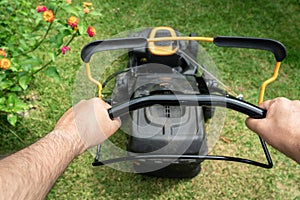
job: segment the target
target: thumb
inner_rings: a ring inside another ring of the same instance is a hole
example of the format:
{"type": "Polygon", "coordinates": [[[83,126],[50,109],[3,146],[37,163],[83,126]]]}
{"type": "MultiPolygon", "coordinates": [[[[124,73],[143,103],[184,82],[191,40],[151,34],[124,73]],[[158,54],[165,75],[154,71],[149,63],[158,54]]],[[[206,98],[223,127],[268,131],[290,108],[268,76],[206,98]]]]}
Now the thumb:
{"type": "Polygon", "coordinates": [[[266,126],[262,126],[266,123],[266,120],[264,119],[256,119],[248,117],[245,122],[246,126],[251,130],[259,134],[260,133],[264,130],[262,129],[266,126]]]}

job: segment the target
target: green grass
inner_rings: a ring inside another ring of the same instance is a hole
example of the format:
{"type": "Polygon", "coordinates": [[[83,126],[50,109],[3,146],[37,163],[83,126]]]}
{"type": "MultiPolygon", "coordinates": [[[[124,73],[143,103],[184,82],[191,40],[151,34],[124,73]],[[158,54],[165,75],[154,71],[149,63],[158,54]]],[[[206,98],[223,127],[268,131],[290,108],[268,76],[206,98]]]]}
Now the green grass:
{"type": "MultiPolygon", "coordinates": [[[[265,0],[259,1],[187,1],[173,0],[157,1],[153,0],[129,1],[102,1],[93,1],[95,9],[100,9],[103,16],[92,22],[98,32],[97,39],[112,37],[121,32],[136,28],[165,25],[174,27],[184,34],[196,32],[203,36],[234,35],[271,38],[279,40],[286,46],[288,55],[281,68],[278,81],[270,85],[267,89],[266,95],[267,99],[279,96],[285,96],[295,100],[300,98],[300,20],[300,6],[299,1],[278,1],[274,2],[265,0]]],[[[91,166],[93,158],[88,152],[74,160],[60,178],[49,194],[47,199],[196,199],[300,199],[300,166],[270,147],[271,154],[274,162],[274,168],[269,170],[241,164],[216,161],[205,161],[202,165],[202,171],[196,178],[185,180],[167,179],[143,177],[135,174],[125,173],[106,167],[95,168],[91,166]]],[[[21,120],[17,127],[10,127],[1,120],[0,136],[0,154],[5,155],[17,150],[35,141],[53,129],[55,123],[66,110],[72,105],[73,85],[76,78],[76,73],[82,64],[79,57],[80,51],[84,44],[92,40],[77,40],[71,47],[72,51],[58,60],[57,66],[62,79],[59,83],[41,74],[36,78],[27,94],[29,99],[34,99],[35,109],[30,111],[28,117],[21,120]]],[[[275,62],[272,54],[260,51],[229,49],[219,48],[205,44],[207,50],[219,68],[223,80],[233,91],[244,94],[246,100],[253,103],[257,102],[259,88],[261,81],[271,76],[275,62]]],[[[232,141],[228,143],[220,139],[212,153],[217,154],[241,156],[263,161],[262,151],[256,135],[248,130],[244,124],[245,116],[228,110],[224,127],[221,136],[232,141]]]]}

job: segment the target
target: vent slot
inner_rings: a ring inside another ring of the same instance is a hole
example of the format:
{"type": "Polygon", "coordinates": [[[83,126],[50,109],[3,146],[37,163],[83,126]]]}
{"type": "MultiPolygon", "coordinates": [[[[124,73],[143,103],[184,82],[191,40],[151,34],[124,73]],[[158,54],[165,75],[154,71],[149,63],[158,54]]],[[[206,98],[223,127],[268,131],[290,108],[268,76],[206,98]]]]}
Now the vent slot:
{"type": "Polygon", "coordinates": [[[165,106],[165,117],[170,118],[171,113],[170,106],[165,106]]]}

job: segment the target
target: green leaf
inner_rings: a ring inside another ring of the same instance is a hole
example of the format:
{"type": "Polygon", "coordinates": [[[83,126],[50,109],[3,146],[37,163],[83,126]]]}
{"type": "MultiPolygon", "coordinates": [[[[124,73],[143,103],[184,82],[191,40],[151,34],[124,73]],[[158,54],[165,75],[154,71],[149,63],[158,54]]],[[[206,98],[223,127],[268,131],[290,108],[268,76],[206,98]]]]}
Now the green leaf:
{"type": "Polygon", "coordinates": [[[81,35],[85,33],[86,33],[86,31],[88,27],[88,26],[87,22],[84,21],[83,23],[79,23],[78,26],[78,30],[81,35]]]}
{"type": "Polygon", "coordinates": [[[11,88],[10,91],[15,92],[21,92],[22,91],[22,87],[18,86],[15,86],[11,88]]]}
{"type": "Polygon", "coordinates": [[[70,28],[67,28],[65,29],[61,32],[64,36],[65,37],[73,34],[72,33],[72,32],[70,28]]]}
{"type": "Polygon", "coordinates": [[[102,13],[98,11],[92,10],[94,11],[91,11],[87,14],[89,15],[101,17],[102,15],[102,13]]]}
{"type": "Polygon", "coordinates": [[[5,100],[5,97],[1,97],[0,100],[0,105],[4,104],[5,100]]]}
{"type": "Polygon", "coordinates": [[[9,4],[9,1],[5,0],[4,0],[0,2],[0,5],[9,4]]]}
{"type": "Polygon", "coordinates": [[[20,39],[22,40],[19,40],[19,49],[22,49],[23,52],[28,50],[28,41],[27,43],[24,39],[20,39]]]}
{"type": "Polygon", "coordinates": [[[48,68],[44,71],[45,75],[46,75],[56,80],[56,81],[60,81],[61,78],[56,68],[54,67],[50,67],[48,68]]]}
{"type": "Polygon", "coordinates": [[[35,56],[29,56],[19,61],[21,64],[22,62],[22,66],[21,66],[24,72],[25,71],[31,71],[33,67],[38,66],[44,63],[42,61],[39,57],[35,56]]]}
{"type": "Polygon", "coordinates": [[[15,126],[15,125],[17,121],[17,116],[18,115],[14,114],[11,113],[7,115],[7,120],[11,125],[15,126]]]}
{"type": "Polygon", "coordinates": [[[78,15],[78,11],[73,7],[69,6],[66,6],[61,8],[67,12],[67,13],[77,16],[78,15]]]}
{"type": "Polygon", "coordinates": [[[0,83],[0,89],[2,89],[3,90],[8,88],[14,84],[13,81],[9,80],[2,80],[0,83]]]}
{"type": "Polygon", "coordinates": [[[15,93],[10,93],[8,96],[6,103],[7,111],[8,112],[12,113],[16,113],[22,111],[27,108],[29,107],[21,100],[19,98],[15,93]]]}
{"type": "Polygon", "coordinates": [[[0,100],[0,111],[3,111],[3,108],[5,108],[5,97],[1,97],[0,100]]]}
{"type": "Polygon", "coordinates": [[[48,2],[50,1],[44,3],[46,4],[44,4],[49,10],[53,10],[53,12],[56,8],[57,7],[57,3],[53,2],[48,2]]]}
{"type": "Polygon", "coordinates": [[[23,109],[28,109],[28,105],[26,104],[21,100],[17,97],[15,100],[15,103],[13,108],[13,112],[21,112],[25,110],[23,109]]]}
{"type": "Polygon", "coordinates": [[[0,70],[0,82],[4,79],[6,78],[6,74],[3,72],[5,71],[1,72],[0,70]]]}
{"type": "Polygon", "coordinates": [[[25,76],[21,76],[19,80],[19,83],[23,90],[26,90],[30,81],[31,81],[31,77],[27,75],[23,75],[25,76]]]}
{"type": "Polygon", "coordinates": [[[49,54],[52,61],[53,62],[55,62],[57,57],[56,53],[54,52],[50,52],[49,54]]]}
{"type": "Polygon", "coordinates": [[[11,93],[6,96],[8,96],[6,104],[7,104],[7,107],[13,107],[15,103],[15,98],[16,100],[17,96],[15,93],[11,93]]]}
{"type": "Polygon", "coordinates": [[[56,35],[52,37],[51,37],[49,41],[50,41],[52,47],[53,46],[54,48],[58,48],[62,46],[64,37],[65,37],[64,33],[60,33],[56,35]]]}

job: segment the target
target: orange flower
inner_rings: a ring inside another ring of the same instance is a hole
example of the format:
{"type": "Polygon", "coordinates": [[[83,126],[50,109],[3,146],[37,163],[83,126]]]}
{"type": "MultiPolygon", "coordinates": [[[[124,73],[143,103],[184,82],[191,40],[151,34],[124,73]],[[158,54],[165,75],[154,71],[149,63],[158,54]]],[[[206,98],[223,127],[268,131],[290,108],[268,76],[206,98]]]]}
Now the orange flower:
{"type": "Polygon", "coordinates": [[[49,22],[53,22],[55,18],[54,15],[53,11],[51,10],[45,10],[47,11],[43,12],[43,17],[44,21],[49,22]]]}
{"type": "Polygon", "coordinates": [[[68,4],[71,4],[72,2],[72,0],[66,0],[67,5],[68,4]]]}
{"type": "Polygon", "coordinates": [[[83,10],[85,14],[87,14],[91,11],[90,10],[87,6],[86,8],[83,9],[85,10],[83,10]]]}
{"type": "Polygon", "coordinates": [[[79,21],[77,17],[73,16],[72,16],[68,18],[68,25],[72,27],[74,29],[76,29],[78,25],[79,21]]]}
{"type": "Polygon", "coordinates": [[[1,68],[5,70],[9,69],[11,66],[11,61],[9,59],[5,58],[4,58],[0,60],[0,68],[1,68]]]}
{"type": "Polygon", "coordinates": [[[0,48],[0,56],[6,57],[6,52],[0,48]]]}
{"type": "Polygon", "coordinates": [[[90,26],[89,26],[87,30],[88,35],[91,37],[92,37],[96,35],[96,31],[94,27],[90,26]]]}
{"type": "Polygon", "coordinates": [[[88,2],[83,2],[83,6],[86,8],[92,6],[92,3],[88,2]]]}

